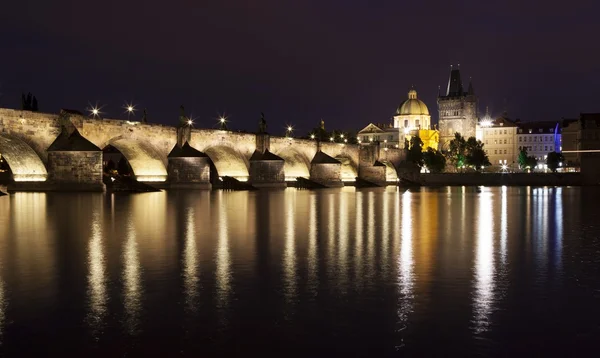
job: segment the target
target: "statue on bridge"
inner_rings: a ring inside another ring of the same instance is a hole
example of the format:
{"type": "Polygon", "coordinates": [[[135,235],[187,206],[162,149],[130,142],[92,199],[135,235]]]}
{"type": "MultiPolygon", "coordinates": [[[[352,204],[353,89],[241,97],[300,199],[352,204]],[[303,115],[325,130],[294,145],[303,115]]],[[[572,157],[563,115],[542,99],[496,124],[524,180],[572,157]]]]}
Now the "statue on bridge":
{"type": "Polygon", "coordinates": [[[261,112],[261,117],[259,123],[259,133],[266,133],[267,129],[267,125],[266,121],[264,117],[264,114],[265,113],[261,112]]]}
{"type": "Polygon", "coordinates": [[[142,123],[147,123],[147,111],[145,107],[143,110],[142,121],[142,123]]]}
{"type": "Polygon", "coordinates": [[[183,105],[180,106],[179,124],[182,128],[187,122],[185,114],[185,110],[183,105]]]}

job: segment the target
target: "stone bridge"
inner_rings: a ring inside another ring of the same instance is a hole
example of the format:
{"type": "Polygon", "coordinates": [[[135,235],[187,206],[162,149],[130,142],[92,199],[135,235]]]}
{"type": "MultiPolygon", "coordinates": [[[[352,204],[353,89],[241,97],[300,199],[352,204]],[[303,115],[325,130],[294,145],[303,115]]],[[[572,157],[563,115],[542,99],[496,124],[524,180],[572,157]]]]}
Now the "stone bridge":
{"type": "Polygon", "coordinates": [[[52,190],[66,187],[86,189],[102,187],[103,158],[102,150],[110,145],[120,151],[130,164],[134,177],[140,182],[151,182],[164,187],[208,187],[220,177],[232,177],[240,181],[248,181],[257,186],[280,186],[301,177],[329,186],[343,185],[343,182],[353,182],[358,178],[379,184],[397,180],[396,168],[403,159],[401,150],[381,147],[372,144],[356,145],[283,137],[272,137],[268,135],[213,129],[178,128],[164,125],[112,119],[92,119],[73,112],[63,111],[59,114],[52,114],[0,108],[0,153],[11,169],[13,185],[16,189],[30,190],[52,190]]]}

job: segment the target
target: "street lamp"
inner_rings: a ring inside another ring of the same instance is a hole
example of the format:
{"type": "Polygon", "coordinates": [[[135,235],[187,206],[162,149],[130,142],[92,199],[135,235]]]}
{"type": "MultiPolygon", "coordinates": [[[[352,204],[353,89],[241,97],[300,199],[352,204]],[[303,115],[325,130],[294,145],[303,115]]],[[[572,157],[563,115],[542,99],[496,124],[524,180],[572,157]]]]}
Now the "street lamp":
{"type": "Polygon", "coordinates": [[[123,107],[124,108],[126,113],[127,113],[127,119],[129,120],[131,115],[134,115],[135,109],[135,105],[132,103],[128,103],[126,101],[123,107]]]}
{"type": "Polygon", "coordinates": [[[292,135],[293,127],[290,125],[288,125],[286,129],[286,137],[291,137],[292,135]]]}
{"type": "Polygon", "coordinates": [[[311,139],[315,139],[315,135],[313,134],[311,134],[310,137],[311,139]]]}
{"type": "Polygon", "coordinates": [[[334,137],[330,137],[330,141],[333,142],[334,141],[334,137]]]}
{"type": "Polygon", "coordinates": [[[102,107],[100,106],[96,103],[95,107],[94,105],[93,107],[90,103],[89,106],[87,109],[92,117],[93,118],[100,118],[100,116],[102,112],[100,111],[102,107]]]}
{"type": "Polygon", "coordinates": [[[222,116],[219,118],[220,128],[222,130],[227,130],[226,122],[226,118],[222,116]]]}
{"type": "Polygon", "coordinates": [[[188,119],[187,124],[191,127],[193,124],[193,120],[192,119],[188,119]]]}

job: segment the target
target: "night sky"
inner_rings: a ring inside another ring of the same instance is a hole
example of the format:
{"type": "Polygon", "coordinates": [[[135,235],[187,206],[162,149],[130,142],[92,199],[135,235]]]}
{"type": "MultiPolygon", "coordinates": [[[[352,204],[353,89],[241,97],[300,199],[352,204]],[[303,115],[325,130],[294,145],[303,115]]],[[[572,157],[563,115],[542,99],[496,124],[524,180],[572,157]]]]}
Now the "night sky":
{"type": "Polygon", "coordinates": [[[264,111],[271,133],[283,133],[287,123],[295,126],[297,135],[303,135],[324,118],[327,129],[360,129],[370,122],[388,122],[397,106],[406,98],[409,87],[413,84],[437,121],[436,96],[438,86],[446,87],[451,64],[460,63],[465,89],[471,76],[482,113],[487,105],[496,116],[506,108],[510,117],[525,120],[554,120],[600,110],[600,51],[598,41],[600,33],[600,1],[395,1],[308,0],[200,1],[115,1],[6,1],[0,7],[0,106],[19,108],[21,91],[30,91],[38,97],[41,111],[56,113],[61,108],[84,110],[90,102],[104,105],[105,118],[126,118],[122,105],[131,100],[140,108],[147,108],[149,121],[175,125],[181,103],[196,119],[197,127],[216,127],[216,118],[225,112],[233,129],[256,130],[260,113],[264,111]]]}

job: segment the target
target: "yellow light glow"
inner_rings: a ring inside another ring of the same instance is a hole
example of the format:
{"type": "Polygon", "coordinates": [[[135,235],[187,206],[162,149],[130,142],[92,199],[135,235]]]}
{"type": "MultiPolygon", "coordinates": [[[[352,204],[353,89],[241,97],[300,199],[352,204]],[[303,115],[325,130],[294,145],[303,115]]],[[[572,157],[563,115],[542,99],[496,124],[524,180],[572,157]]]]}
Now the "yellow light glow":
{"type": "Polygon", "coordinates": [[[334,139],[333,137],[332,137],[330,137],[330,141],[332,141],[333,143],[334,139]]]}
{"type": "Polygon", "coordinates": [[[167,180],[167,176],[160,176],[142,175],[136,175],[136,180],[137,180],[141,182],[164,182],[167,180]]]}
{"type": "Polygon", "coordinates": [[[290,133],[293,129],[292,126],[288,126],[287,129],[290,133]]]}
{"type": "Polygon", "coordinates": [[[312,133],[310,136],[311,139],[314,139],[315,137],[314,133],[313,135],[312,133]]]}
{"type": "Polygon", "coordinates": [[[344,138],[344,134],[341,134],[340,137],[343,138],[344,138]]]}
{"type": "Polygon", "coordinates": [[[227,120],[223,117],[222,117],[218,119],[220,120],[219,121],[222,123],[223,123],[227,120]]]}
{"type": "Polygon", "coordinates": [[[190,118],[187,123],[189,123],[187,124],[191,126],[193,123],[193,122],[190,118]]]}
{"type": "Polygon", "coordinates": [[[15,182],[43,182],[47,180],[47,176],[44,174],[37,175],[35,174],[13,174],[13,178],[15,182]]]}

